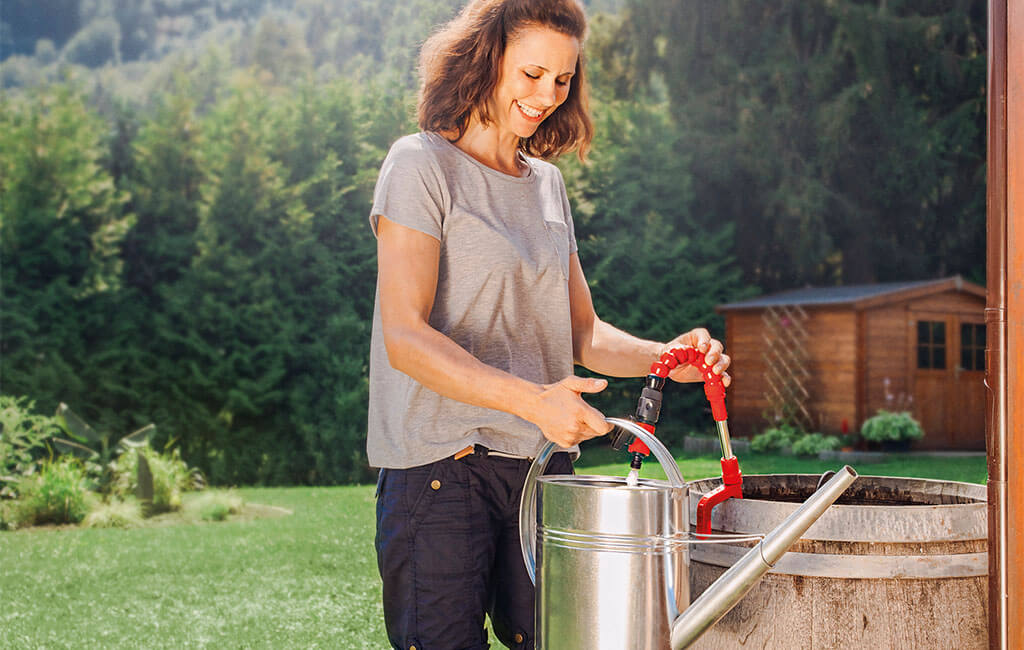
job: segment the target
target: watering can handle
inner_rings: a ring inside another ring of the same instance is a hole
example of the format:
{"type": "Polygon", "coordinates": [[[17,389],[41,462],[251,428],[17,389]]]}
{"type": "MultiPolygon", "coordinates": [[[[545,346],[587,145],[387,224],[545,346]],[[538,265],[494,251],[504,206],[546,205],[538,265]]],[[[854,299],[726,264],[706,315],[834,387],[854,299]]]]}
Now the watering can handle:
{"type": "MultiPolygon", "coordinates": [[[[521,547],[525,565],[531,581],[535,584],[536,559],[535,552],[536,530],[536,486],[537,480],[547,467],[551,457],[559,448],[554,442],[547,442],[534,460],[526,477],[521,498],[519,527],[521,547]]],[[[632,421],[619,418],[605,418],[608,422],[638,438],[645,443],[661,464],[671,485],[677,488],[686,488],[686,483],[670,452],[655,436],[632,421]]]]}

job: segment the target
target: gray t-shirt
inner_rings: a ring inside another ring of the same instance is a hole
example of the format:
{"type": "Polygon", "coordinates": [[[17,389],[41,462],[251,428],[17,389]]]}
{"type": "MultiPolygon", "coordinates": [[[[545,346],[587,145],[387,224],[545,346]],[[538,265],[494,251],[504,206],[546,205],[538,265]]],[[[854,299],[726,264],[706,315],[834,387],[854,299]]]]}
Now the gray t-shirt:
{"type": "MultiPolygon", "coordinates": [[[[484,363],[536,383],[553,383],[572,373],[573,361],[568,285],[569,257],[577,248],[564,182],[557,166],[524,156],[529,172],[516,178],[485,166],[436,133],[421,133],[400,138],[386,156],[377,183],[369,222],[376,234],[378,215],[436,238],[441,243],[436,295],[428,322],[484,363]]],[[[381,327],[378,288],[371,341],[367,452],[373,467],[406,468],[439,460],[475,443],[507,453],[533,457],[544,440],[537,426],[507,413],[459,402],[435,393],[389,364],[381,327]]]]}

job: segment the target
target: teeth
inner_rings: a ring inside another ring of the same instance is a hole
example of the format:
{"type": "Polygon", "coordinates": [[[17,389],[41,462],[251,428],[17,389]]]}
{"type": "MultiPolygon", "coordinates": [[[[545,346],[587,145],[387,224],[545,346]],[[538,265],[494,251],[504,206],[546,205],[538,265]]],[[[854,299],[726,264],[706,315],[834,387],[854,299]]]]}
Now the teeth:
{"type": "Polygon", "coordinates": [[[527,106],[523,104],[517,100],[517,104],[520,109],[527,115],[533,118],[539,117],[544,112],[532,108],[527,106]]]}

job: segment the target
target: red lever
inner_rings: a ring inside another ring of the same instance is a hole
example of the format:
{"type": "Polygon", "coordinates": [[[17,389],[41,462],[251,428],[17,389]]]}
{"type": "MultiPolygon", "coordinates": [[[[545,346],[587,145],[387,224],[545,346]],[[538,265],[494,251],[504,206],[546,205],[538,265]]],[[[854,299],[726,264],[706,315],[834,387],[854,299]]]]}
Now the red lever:
{"type": "MultiPolygon", "coordinates": [[[[713,418],[718,425],[724,455],[721,460],[722,474],[722,484],[702,497],[698,503],[696,527],[698,534],[710,534],[712,530],[711,517],[714,507],[730,498],[742,498],[742,477],[737,458],[731,454],[731,448],[729,444],[727,420],[728,416],[725,401],[725,387],[721,375],[715,374],[710,366],[706,363],[704,354],[693,348],[676,348],[669,351],[678,363],[689,363],[698,369],[704,378],[704,390],[711,407],[713,418]]],[[[660,360],[664,362],[666,354],[660,360]]]]}

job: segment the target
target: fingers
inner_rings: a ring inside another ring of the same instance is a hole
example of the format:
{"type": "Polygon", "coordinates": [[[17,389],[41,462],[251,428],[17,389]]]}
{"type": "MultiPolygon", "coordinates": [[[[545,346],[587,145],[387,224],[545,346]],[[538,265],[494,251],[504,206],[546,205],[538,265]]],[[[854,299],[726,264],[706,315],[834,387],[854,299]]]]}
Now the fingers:
{"type": "Polygon", "coordinates": [[[690,345],[700,351],[706,354],[710,349],[713,340],[709,332],[706,328],[695,328],[686,334],[690,339],[690,345]]]}
{"type": "Polygon", "coordinates": [[[713,367],[713,372],[724,376],[726,369],[730,366],[731,362],[731,358],[729,355],[722,353],[719,357],[718,361],[713,367]]]}
{"type": "Polygon", "coordinates": [[[695,328],[683,334],[672,341],[666,346],[665,350],[680,347],[687,347],[694,348],[703,353],[707,353],[713,340],[709,332],[706,328],[695,328]]]}
{"type": "Polygon", "coordinates": [[[571,374],[555,384],[546,385],[542,396],[536,418],[529,418],[539,427],[546,438],[564,448],[569,447],[584,440],[606,434],[613,428],[606,420],[601,412],[589,405],[581,396],[585,393],[596,393],[605,389],[609,383],[604,379],[578,377],[571,374]]]}
{"type": "Polygon", "coordinates": [[[714,368],[722,355],[724,348],[723,344],[719,341],[715,339],[711,339],[708,344],[708,348],[705,352],[705,363],[714,368]]]}
{"type": "MultiPolygon", "coordinates": [[[[731,357],[724,352],[724,346],[722,342],[712,337],[706,328],[695,328],[676,338],[666,346],[665,350],[682,346],[695,348],[704,354],[704,360],[711,368],[712,372],[722,376],[724,385],[728,387],[731,382],[731,378],[726,372],[731,364],[731,357]]],[[[672,370],[669,377],[678,382],[696,382],[703,381],[701,375],[692,368],[681,366],[672,370]]]]}
{"type": "Polygon", "coordinates": [[[602,391],[607,387],[608,383],[606,379],[584,378],[571,375],[559,382],[564,387],[578,393],[597,393],[602,391]]]}
{"type": "Polygon", "coordinates": [[[583,415],[583,423],[589,430],[593,432],[593,435],[586,435],[586,431],[582,432],[588,438],[606,434],[612,430],[613,425],[607,421],[602,413],[596,409],[588,406],[583,415]]]}

